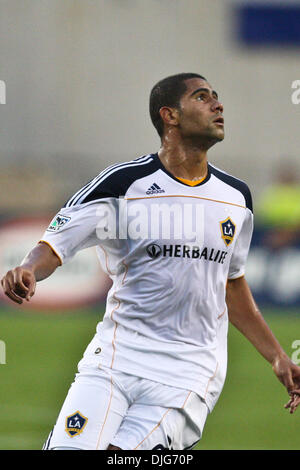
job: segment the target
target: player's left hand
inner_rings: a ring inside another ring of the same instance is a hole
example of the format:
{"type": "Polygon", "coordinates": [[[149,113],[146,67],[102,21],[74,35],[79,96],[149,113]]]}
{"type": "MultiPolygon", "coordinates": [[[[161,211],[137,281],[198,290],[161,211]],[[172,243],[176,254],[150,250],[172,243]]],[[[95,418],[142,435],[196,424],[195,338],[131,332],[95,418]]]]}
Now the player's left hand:
{"type": "Polygon", "coordinates": [[[280,381],[286,388],[290,396],[290,399],[288,403],[286,403],[285,408],[290,410],[291,415],[296,409],[300,403],[300,367],[293,363],[289,357],[285,356],[276,359],[272,364],[273,370],[277,377],[280,381]]]}

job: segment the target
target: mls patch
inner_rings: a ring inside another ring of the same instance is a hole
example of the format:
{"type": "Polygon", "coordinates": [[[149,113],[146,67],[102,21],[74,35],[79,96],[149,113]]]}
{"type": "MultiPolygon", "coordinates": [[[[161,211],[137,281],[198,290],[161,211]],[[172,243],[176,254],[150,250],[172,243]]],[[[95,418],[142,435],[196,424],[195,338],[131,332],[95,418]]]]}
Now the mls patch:
{"type": "Polygon", "coordinates": [[[70,435],[68,436],[73,437],[80,434],[83,430],[88,420],[89,419],[85,417],[78,411],[77,410],[74,414],[67,416],[66,421],[66,426],[65,431],[70,435]]]}
{"type": "Polygon", "coordinates": [[[220,222],[221,232],[222,235],[221,236],[226,246],[229,246],[233,240],[235,234],[236,226],[229,217],[223,221],[220,222]]]}
{"type": "Polygon", "coordinates": [[[58,231],[58,230],[68,222],[71,220],[71,217],[65,216],[61,214],[58,214],[52,221],[48,228],[47,227],[47,231],[54,232],[58,231]]]}

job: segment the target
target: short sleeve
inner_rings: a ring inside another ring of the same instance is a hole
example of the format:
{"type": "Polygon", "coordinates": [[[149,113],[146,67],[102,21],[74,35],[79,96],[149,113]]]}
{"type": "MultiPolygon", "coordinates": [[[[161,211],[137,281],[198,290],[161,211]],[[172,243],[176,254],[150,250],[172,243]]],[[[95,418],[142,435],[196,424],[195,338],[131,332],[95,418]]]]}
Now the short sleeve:
{"type": "Polygon", "coordinates": [[[63,207],[55,216],[41,238],[40,242],[44,242],[50,246],[60,259],[62,265],[70,260],[79,251],[86,248],[99,245],[101,242],[100,231],[111,217],[106,216],[111,209],[111,205],[109,200],[104,199],[93,204],[86,204],[69,207],[63,207]]]}
{"type": "Polygon", "coordinates": [[[246,216],[243,223],[242,227],[237,239],[230,262],[229,268],[228,279],[235,279],[241,277],[245,274],[245,267],[252,237],[253,229],[253,214],[251,210],[247,208],[246,211],[246,216]]]}
{"type": "Polygon", "coordinates": [[[158,169],[157,160],[151,155],[146,155],[135,160],[113,165],[105,169],[97,176],[80,189],[66,202],[64,206],[56,215],[43,235],[40,241],[48,244],[60,259],[62,264],[66,262],[74,256],[78,250],[94,246],[106,244],[117,237],[119,218],[119,203],[125,195],[131,184],[137,179],[149,175],[158,169]]]}

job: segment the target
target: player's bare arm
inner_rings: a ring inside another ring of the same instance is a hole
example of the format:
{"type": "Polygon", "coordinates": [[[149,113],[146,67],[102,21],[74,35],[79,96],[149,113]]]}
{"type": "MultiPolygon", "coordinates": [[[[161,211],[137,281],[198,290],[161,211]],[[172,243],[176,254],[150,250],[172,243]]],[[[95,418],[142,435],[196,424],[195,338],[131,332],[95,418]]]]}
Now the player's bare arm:
{"type": "Polygon", "coordinates": [[[7,272],[5,276],[1,279],[1,284],[6,295],[13,301],[19,304],[22,304],[25,298],[28,302],[35,293],[36,282],[45,279],[51,275],[61,263],[58,257],[48,245],[44,243],[39,243],[24,259],[21,265],[7,272]]]}
{"type": "Polygon", "coordinates": [[[255,303],[250,289],[245,278],[242,277],[235,280],[229,280],[227,286],[226,299],[228,310],[229,320],[254,346],[272,366],[274,372],[279,380],[286,388],[291,398],[285,408],[289,408],[291,413],[295,411],[300,402],[299,391],[300,393],[300,367],[294,364],[282,348],[267,324],[255,303]]]}

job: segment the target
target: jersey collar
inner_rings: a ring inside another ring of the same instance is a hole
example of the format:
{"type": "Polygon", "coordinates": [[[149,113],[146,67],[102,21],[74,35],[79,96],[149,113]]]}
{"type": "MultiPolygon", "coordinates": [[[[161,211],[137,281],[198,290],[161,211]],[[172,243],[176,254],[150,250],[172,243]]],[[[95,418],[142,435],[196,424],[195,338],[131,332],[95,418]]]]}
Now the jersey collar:
{"type": "Polygon", "coordinates": [[[207,164],[207,176],[197,184],[192,186],[181,181],[177,178],[165,168],[160,159],[157,152],[156,154],[152,154],[153,157],[157,164],[158,168],[159,168],[163,171],[170,177],[177,182],[182,185],[191,188],[195,188],[203,185],[204,184],[209,180],[211,176],[210,166],[211,165],[207,164]]]}

